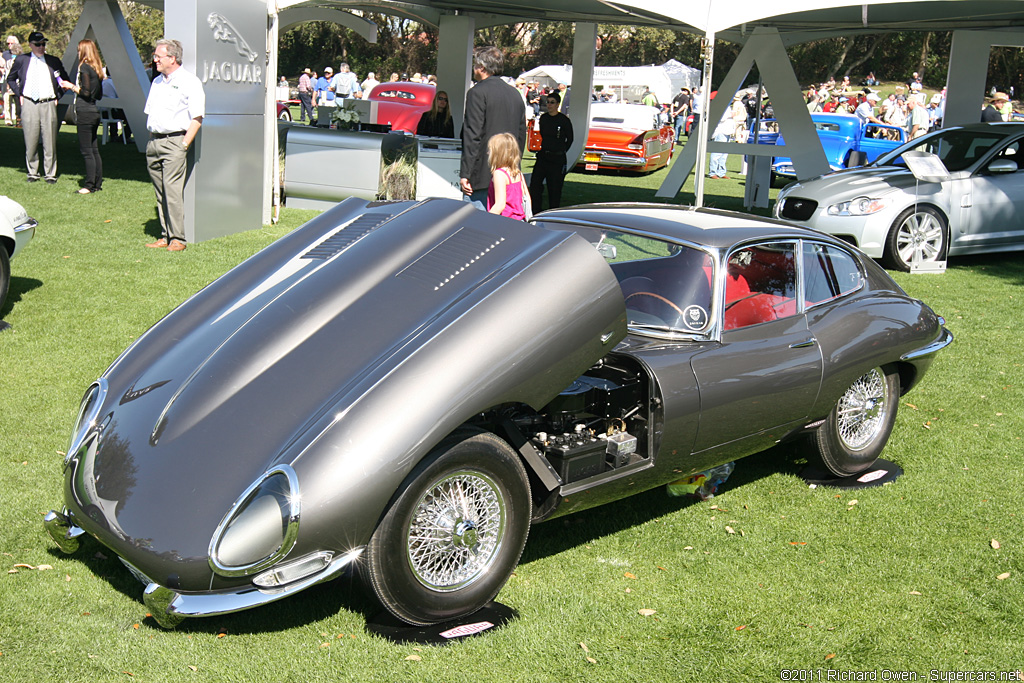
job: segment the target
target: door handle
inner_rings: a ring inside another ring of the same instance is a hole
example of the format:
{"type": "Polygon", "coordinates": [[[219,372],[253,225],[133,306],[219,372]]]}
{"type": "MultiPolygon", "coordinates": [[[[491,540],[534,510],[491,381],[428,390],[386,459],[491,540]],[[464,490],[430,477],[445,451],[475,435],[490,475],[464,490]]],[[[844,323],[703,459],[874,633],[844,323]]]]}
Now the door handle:
{"type": "Polygon", "coordinates": [[[803,341],[797,342],[790,344],[789,348],[793,349],[810,347],[815,344],[816,339],[812,337],[803,341]]]}

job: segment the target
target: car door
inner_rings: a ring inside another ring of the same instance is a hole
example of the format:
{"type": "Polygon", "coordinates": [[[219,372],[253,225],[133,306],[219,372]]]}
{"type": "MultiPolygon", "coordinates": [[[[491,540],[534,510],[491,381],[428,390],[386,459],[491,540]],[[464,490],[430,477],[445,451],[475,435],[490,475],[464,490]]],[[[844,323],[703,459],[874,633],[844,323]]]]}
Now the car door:
{"type": "Polygon", "coordinates": [[[771,446],[793,427],[807,418],[818,394],[822,373],[822,357],[816,340],[808,327],[801,303],[798,241],[769,241],[745,246],[730,254],[719,310],[722,330],[720,343],[695,355],[691,363],[700,391],[701,412],[694,452],[714,450],[716,457],[739,457],[771,446]]]}
{"type": "Polygon", "coordinates": [[[1024,243],[1024,150],[1019,139],[1014,139],[986,161],[970,178],[970,199],[969,224],[961,227],[959,233],[953,236],[955,246],[970,248],[978,247],[995,248],[1008,245],[1024,243]],[[1017,165],[1017,170],[995,172],[988,170],[993,162],[1008,161],[1017,165]]]}

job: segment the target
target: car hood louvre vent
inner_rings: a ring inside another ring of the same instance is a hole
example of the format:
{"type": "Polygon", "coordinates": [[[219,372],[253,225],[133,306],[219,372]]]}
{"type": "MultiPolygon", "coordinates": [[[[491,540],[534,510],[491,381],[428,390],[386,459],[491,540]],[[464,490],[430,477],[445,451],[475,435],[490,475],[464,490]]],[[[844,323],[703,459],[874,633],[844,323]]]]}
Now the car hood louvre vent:
{"type": "Polygon", "coordinates": [[[463,272],[472,267],[501,244],[506,238],[463,227],[401,271],[397,276],[410,280],[435,291],[443,287],[463,272]]]}
{"type": "Polygon", "coordinates": [[[325,260],[337,255],[393,217],[389,214],[384,215],[378,214],[368,214],[359,217],[302,255],[303,259],[325,260]]]}

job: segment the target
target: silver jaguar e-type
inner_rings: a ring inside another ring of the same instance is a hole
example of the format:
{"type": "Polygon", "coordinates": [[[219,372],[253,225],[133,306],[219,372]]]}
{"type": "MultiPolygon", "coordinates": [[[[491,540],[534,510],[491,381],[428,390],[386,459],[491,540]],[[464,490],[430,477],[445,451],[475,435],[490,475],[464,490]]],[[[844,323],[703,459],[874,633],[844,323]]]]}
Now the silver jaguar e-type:
{"type": "Polygon", "coordinates": [[[144,600],[159,623],[170,628],[185,617],[221,614],[272,602],[357,567],[386,609],[412,624],[436,623],[470,614],[495,597],[518,562],[531,524],[624,497],[799,437],[837,476],[858,473],[875,463],[894,425],[899,397],[914,386],[951,337],[931,308],[908,296],[873,262],[838,239],[789,225],[717,211],[646,205],[604,205],[548,211],[528,224],[478,211],[462,202],[372,203],[349,199],[273,244],[195,295],[134,342],[85,393],[64,464],[64,508],[48,515],[44,526],[62,549],[72,553],[84,533],[110,548],[145,585],[144,600]]]}
{"type": "Polygon", "coordinates": [[[779,194],[775,206],[775,215],[843,238],[892,269],[908,271],[915,262],[930,263],[956,255],[1024,249],[1024,123],[996,123],[961,126],[942,129],[898,147],[865,167],[840,171],[787,185],[779,194]],[[902,155],[908,152],[923,152],[936,155],[947,174],[917,179],[902,155]]]}

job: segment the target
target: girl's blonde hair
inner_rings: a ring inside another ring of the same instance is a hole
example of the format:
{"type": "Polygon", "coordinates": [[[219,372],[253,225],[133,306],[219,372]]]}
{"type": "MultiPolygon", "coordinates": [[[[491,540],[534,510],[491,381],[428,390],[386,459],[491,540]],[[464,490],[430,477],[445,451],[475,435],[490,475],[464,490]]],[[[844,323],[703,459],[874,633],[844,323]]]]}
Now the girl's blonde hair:
{"type": "Polygon", "coordinates": [[[105,78],[103,65],[97,48],[94,42],[88,39],[84,39],[79,42],[78,47],[78,58],[80,63],[87,63],[93,68],[101,80],[105,78]]]}
{"type": "Polygon", "coordinates": [[[488,141],[488,156],[491,173],[500,168],[512,169],[514,177],[520,173],[520,151],[518,142],[514,136],[509,133],[502,133],[492,136],[488,141]]]}

